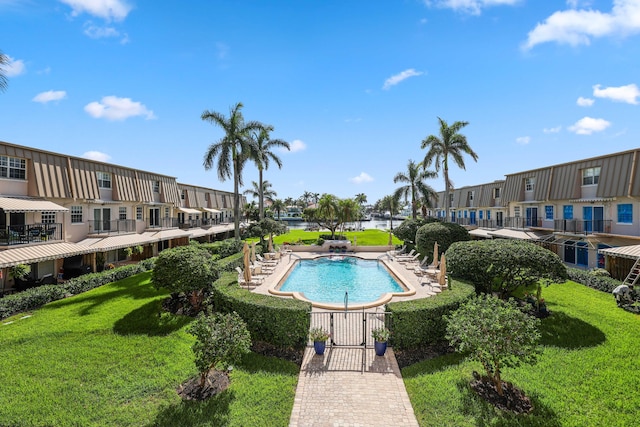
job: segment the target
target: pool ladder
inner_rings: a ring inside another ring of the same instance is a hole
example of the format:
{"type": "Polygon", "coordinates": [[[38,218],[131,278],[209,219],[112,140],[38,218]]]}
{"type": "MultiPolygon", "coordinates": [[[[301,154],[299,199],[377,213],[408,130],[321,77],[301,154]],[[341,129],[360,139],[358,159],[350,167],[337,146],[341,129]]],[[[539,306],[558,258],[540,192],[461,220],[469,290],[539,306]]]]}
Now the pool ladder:
{"type": "Polygon", "coordinates": [[[344,303],[345,309],[345,314],[344,312],[345,318],[347,317],[348,309],[348,291],[345,291],[344,303]]]}

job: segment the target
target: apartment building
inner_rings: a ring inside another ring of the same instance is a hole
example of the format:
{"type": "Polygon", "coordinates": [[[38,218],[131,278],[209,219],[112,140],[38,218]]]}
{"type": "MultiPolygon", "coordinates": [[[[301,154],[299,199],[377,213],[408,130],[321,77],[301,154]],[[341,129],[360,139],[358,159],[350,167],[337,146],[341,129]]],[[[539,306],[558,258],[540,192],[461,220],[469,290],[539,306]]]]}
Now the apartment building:
{"type": "Polygon", "coordinates": [[[15,286],[9,268],[18,264],[30,264],[33,281],[49,275],[57,278],[61,272],[65,277],[78,273],[80,269],[96,271],[108,264],[127,260],[124,248],[142,248],[139,258],[154,256],[163,249],[188,243],[190,239],[209,240],[217,236],[227,236],[233,229],[233,193],[185,184],[179,184],[174,177],[7,143],[0,141],[0,293],[4,293],[15,286]]]}
{"type": "MultiPolygon", "coordinates": [[[[491,183],[455,189],[450,196],[451,219],[470,229],[470,233],[477,238],[510,238],[531,240],[554,251],[569,265],[586,268],[607,268],[616,278],[624,278],[636,259],[640,258],[640,246],[635,251],[634,246],[640,245],[640,176],[638,169],[640,149],[637,149],[505,175],[505,179],[491,183]]],[[[441,191],[437,213],[442,218],[444,209],[444,193],[441,191]]]]}

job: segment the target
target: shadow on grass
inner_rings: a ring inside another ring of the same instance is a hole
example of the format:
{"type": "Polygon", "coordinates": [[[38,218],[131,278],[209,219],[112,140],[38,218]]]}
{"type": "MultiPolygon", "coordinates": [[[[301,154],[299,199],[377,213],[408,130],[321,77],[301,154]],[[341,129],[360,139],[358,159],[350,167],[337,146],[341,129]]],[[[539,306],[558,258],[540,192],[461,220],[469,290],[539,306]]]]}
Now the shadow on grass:
{"type": "Polygon", "coordinates": [[[542,320],[540,331],[542,336],[540,342],[542,345],[553,346],[568,349],[574,349],[597,346],[605,342],[606,338],[605,334],[600,330],[590,324],[557,311],[554,311],[550,316],[542,320]]]}
{"type": "Polygon", "coordinates": [[[465,355],[458,353],[453,353],[422,361],[402,369],[402,374],[403,378],[410,378],[427,374],[432,374],[443,370],[451,366],[457,365],[464,361],[465,355]]]}
{"type": "Polygon", "coordinates": [[[154,300],[130,312],[114,323],[113,331],[117,334],[122,335],[132,335],[165,336],[179,329],[195,319],[187,316],[174,315],[162,311],[161,306],[162,300],[154,300]]]}
{"type": "Polygon", "coordinates": [[[461,411],[463,415],[474,418],[477,426],[482,427],[488,426],[497,427],[525,426],[528,427],[561,427],[561,422],[557,419],[557,415],[549,408],[542,404],[536,396],[527,396],[530,398],[534,408],[531,413],[518,415],[500,410],[475,393],[470,385],[471,378],[468,380],[459,380],[456,385],[461,395],[461,411]]]}
{"type": "Polygon", "coordinates": [[[246,372],[251,374],[261,372],[288,375],[299,375],[299,367],[293,362],[273,357],[265,356],[252,352],[251,352],[244,355],[237,366],[246,372]]]}
{"type": "Polygon", "coordinates": [[[193,401],[183,400],[176,404],[163,408],[157,415],[155,420],[148,427],[156,426],[160,427],[209,426],[223,426],[229,424],[229,408],[230,404],[233,399],[233,393],[226,389],[225,391],[204,401],[193,401]]]}

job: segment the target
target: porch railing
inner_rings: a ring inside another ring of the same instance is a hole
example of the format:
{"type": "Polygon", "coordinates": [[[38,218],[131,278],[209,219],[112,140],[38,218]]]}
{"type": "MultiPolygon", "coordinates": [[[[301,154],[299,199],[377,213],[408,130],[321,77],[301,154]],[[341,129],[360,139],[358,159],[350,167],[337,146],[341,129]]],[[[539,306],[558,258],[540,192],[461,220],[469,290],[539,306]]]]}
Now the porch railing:
{"type": "Polygon", "coordinates": [[[148,218],[146,221],[146,229],[157,229],[174,228],[178,228],[179,224],[178,218],[165,217],[156,219],[148,218]]]}
{"type": "Polygon", "coordinates": [[[612,220],[588,220],[566,219],[558,219],[554,221],[554,231],[559,232],[576,233],[580,234],[603,233],[610,233],[611,231],[612,220]]]}
{"type": "Polygon", "coordinates": [[[130,233],[136,231],[136,221],[132,219],[128,219],[126,220],[110,220],[106,221],[95,220],[90,222],[90,234],[109,234],[130,233]]]}
{"type": "Polygon", "coordinates": [[[19,225],[10,225],[0,231],[0,245],[11,245],[37,243],[49,241],[58,241],[63,240],[62,223],[36,223],[35,224],[19,225]]]}

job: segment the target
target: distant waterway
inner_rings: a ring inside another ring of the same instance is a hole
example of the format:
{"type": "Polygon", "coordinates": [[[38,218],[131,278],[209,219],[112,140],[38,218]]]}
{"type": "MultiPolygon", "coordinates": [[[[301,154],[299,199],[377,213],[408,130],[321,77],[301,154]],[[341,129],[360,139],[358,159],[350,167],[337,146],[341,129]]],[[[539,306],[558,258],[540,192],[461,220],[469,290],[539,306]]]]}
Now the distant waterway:
{"type": "MultiPolygon", "coordinates": [[[[345,226],[345,229],[370,229],[389,230],[391,227],[391,221],[387,219],[373,219],[368,221],[354,222],[347,223],[345,226]]],[[[304,230],[311,226],[318,226],[314,223],[310,223],[302,221],[282,221],[287,224],[290,229],[300,229],[304,230]]],[[[395,219],[393,221],[393,227],[399,226],[402,221],[403,220],[395,219]]]]}

